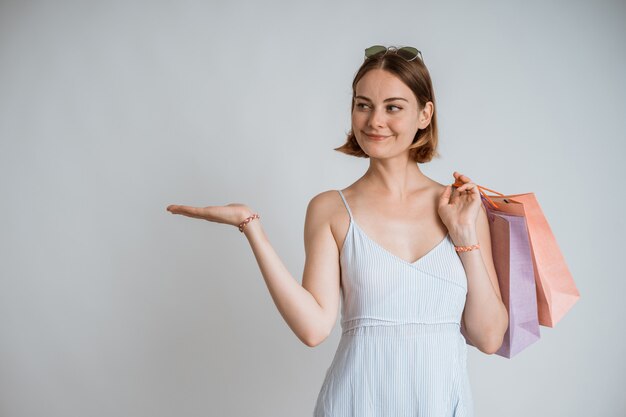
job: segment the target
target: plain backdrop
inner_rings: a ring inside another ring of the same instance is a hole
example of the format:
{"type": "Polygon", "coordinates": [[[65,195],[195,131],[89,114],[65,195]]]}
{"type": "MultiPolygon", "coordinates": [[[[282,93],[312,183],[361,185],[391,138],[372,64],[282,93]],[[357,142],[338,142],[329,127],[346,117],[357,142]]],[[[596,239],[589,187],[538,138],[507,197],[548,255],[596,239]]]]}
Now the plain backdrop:
{"type": "Polygon", "coordinates": [[[420,166],[425,174],[442,183],[452,183],[454,170],[467,174],[475,183],[507,194],[535,192],[582,296],[556,328],[541,327],[541,339],[511,360],[469,347],[468,366],[477,416],[621,416],[626,415],[625,260],[624,181],[626,90],[626,4],[622,1],[560,1],[384,2],[363,0],[338,2],[1,1],[0,15],[0,417],[143,416],[309,416],[340,337],[339,322],[325,343],[310,349],[291,332],[274,305],[245,236],[234,227],[170,214],[164,209],[170,204],[205,206],[241,202],[259,212],[269,240],[294,278],[301,283],[304,260],[303,227],[307,203],[319,192],[347,187],[365,172],[369,162],[336,152],[350,126],[351,82],[369,45],[410,45],[420,49],[433,80],[439,121],[441,157],[420,166]]]}

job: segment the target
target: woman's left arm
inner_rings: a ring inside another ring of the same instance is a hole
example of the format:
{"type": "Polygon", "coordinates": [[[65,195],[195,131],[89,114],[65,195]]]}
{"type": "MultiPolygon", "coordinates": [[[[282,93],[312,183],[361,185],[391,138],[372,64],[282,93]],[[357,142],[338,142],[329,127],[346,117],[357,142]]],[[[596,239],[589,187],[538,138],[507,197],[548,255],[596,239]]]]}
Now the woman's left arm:
{"type": "Polygon", "coordinates": [[[466,303],[461,322],[467,336],[472,344],[484,353],[494,354],[501,347],[508,325],[508,312],[502,300],[499,284],[492,257],[490,229],[485,207],[483,206],[478,186],[467,177],[455,171],[453,175],[456,181],[453,185],[446,186],[440,197],[438,212],[447,227],[455,246],[470,246],[478,243],[480,248],[458,253],[466,272],[468,288],[466,303]],[[461,185],[453,190],[457,184],[461,185]]]}
{"type": "Polygon", "coordinates": [[[456,246],[469,246],[479,242],[480,248],[465,252],[458,252],[466,273],[468,284],[468,291],[465,307],[462,318],[466,333],[470,340],[478,349],[487,354],[493,354],[501,347],[508,325],[508,314],[502,298],[492,256],[490,230],[485,208],[481,204],[475,228],[468,227],[451,232],[451,237],[456,246]]]}

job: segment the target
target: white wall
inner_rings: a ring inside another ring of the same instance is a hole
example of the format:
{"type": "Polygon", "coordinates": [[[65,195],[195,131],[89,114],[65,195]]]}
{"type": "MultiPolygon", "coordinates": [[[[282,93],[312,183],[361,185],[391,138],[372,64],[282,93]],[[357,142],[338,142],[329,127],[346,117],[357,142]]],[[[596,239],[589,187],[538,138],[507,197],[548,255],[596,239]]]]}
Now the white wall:
{"type": "Polygon", "coordinates": [[[456,169],[479,184],[509,194],[535,191],[581,292],[581,299],[555,329],[542,327],[542,340],[511,360],[469,349],[469,368],[477,416],[616,416],[625,414],[625,307],[623,170],[626,103],[626,8],[623,1],[551,2],[391,2],[355,1],[300,4],[293,2],[38,2],[4,1],[0,4],[0,411],[0,417],[61,416],[309,416],[336,347],[341,329],[314,350],[302,344],[286,325],[272,301],[245,237],[234,227],[171,215],[165,209],[169,204],[216,205],[242,201],[259,212],[271,242],[298,282],[305,262],[302,233],[307,202],[321,191],[346,187],[364,172],[368,162],[335,152],[350,127],[350,84],[366,47],[374,44],[411,45],[420,49],[433,78],[440,125],[440,157],[421,168],[438,182],[450,182],[456,169]]]}

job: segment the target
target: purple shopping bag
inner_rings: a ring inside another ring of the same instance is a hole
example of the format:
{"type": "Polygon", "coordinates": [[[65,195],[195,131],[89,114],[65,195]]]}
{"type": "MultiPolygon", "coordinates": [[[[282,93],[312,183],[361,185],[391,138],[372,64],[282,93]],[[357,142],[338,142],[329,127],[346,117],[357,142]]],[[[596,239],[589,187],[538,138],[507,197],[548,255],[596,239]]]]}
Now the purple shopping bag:
{"type": "MultiPolygon", "coordinates": [[[[502,344],[496,354],[507,358],[511,358],[539,339],[540,335],[535,278],[532,256],[526,221],[524,217],[500,212],[487,205],[483,196],[483,203],[486,209],[490,227],[492,255],[503,301],[507,309],[509,317],[509,325],[502,344]]],[[[467,340],[468,344],[474,345],[467,340]]]]}

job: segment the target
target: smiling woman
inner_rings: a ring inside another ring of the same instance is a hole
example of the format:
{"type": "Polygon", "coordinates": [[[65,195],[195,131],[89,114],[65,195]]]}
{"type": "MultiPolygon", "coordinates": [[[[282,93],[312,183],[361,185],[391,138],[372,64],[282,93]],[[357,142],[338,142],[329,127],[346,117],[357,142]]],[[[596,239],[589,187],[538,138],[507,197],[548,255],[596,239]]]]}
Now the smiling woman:
{"type": "Polygon", "coordinates": [[[366,60],[356,74],[352,84],[353,97],[351,107],[353,126],[347,135],[346,142],[335,150],[358,157],[369,158],[369,154],[362,149],[363,138],[367,138],[371,140],[384,139],[390,136],[389,132],[382,132],[362,126],[369,114],[376,111],[372,97],[357,93],[357,85],[364,79],[361,84],[367,84],[372,73],[379,73],[386,84],[385,88],[399,92],[388,97],[377,97],[387,113],[397,119],[405,117],[407,113],[414,116],[420,111],[431,115],[427,124],[417,125],[412,135],[410,128],[407,134],[412,137],[409,147],[411,159],[416,162],[423,163],[431,161],[433,157],[439,156],[437,151],[438,137],[437,118],[435,108],[435,98],[431,78],[428,70],[420,58],[410,60],[393,58],[401,58],[398,54],[379,53],[366,60]]]}
{"type": "MultiPolygon", "coordinates": [[[[455,172],[454,178],[464,185],[455,190],[433,181],[422,173],[417,164],[428,162],[437,155],[438,138],[434,95],[430,76],[422,60],[399,53],[402,49],[384,48],[367,57],[354,78],[351,117],[352,126],[344,145],[334,150],[358,157],[369,158],[370,166],[363,176],[344,190],[338,190],[341,206],[332,192],[319,194],[310,202],[306,223],[316,225],[323,206],[334,207],[328,223],[339,248],[342,336],[334,358],[325,375],[314,410],[315,417],[401,415],[438,417],[473,416],[473,399],[466,367],[467,343],[461,331],[471,287],[473,296],[487,302],[480,317],[489,326],[472,326],[473,344],[486,353],[492,353],[500,345],[506,326],[506,312],[501,299],[491,255],[478,253],[477,237],[489,251],[489,231],[477,189],[468,178],[455,172]]],[[[305,228],[307,259],[303,284],[315,297],[323,308],[333,312],[337,296],[327,286],[334,285],[335,280],[320,275],[324,268],[314,246],[323,246],[319,233],[305,228]]],[[[326,330],[316,344],[327,336],[326,330]]]]}
{"type": "Polygon", "coordinates": [[[331,189],[315,195],[308,204],[304,230],[306,259],[301,285],[288,271],[267,238],[258,214],[242,203],[204,207],[168,206],[170,212],[237,226],[248,239],[272,298],[285,321],[301,341],[312,348],[323,342],[333,330],[341,302],[341,338],[333,360],[327,370],[314,407],[314,417],[372,417],[393,416],[432,417],[473,416],[473,400],[466,367],[467,345],[462,329],[471,343],[484,353],[491,354],[499,348],[508,325],[507,312],[501,298],[490,249],[490,232],[478,189],[466,176],[453,172],[456,188],[436,182],[422,173],[419,166],[437,156],[436,108],[430,76],[416,49],[377,47],[367,48],[366,59],[354,78],[351,108],[351,128],[345,144],[335,149],[346,154],[369,159],[369,167],[361,177],[342,190],[331,189]]]}

